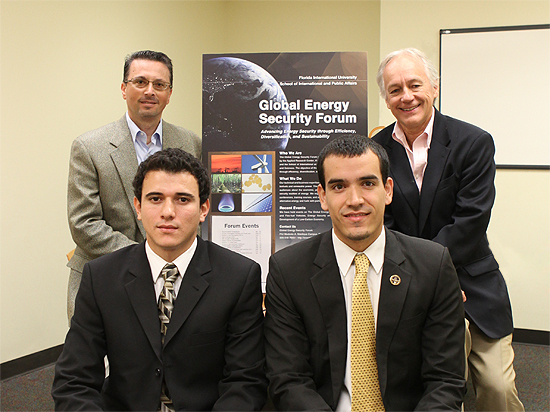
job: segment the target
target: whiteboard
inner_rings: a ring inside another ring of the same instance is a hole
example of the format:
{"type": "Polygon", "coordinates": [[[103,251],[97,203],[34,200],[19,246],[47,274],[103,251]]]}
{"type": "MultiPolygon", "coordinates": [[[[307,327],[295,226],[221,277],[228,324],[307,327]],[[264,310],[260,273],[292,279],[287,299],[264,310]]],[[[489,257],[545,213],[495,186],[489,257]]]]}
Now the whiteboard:
{"type": "Polygon", "coordinates": [[[471,123],[487,131],[493,136],[496,147],[495,161],[500,168],[550,168],[550,25],[440,30],[440,93],[439,108],[442,113],[471,123]]]}

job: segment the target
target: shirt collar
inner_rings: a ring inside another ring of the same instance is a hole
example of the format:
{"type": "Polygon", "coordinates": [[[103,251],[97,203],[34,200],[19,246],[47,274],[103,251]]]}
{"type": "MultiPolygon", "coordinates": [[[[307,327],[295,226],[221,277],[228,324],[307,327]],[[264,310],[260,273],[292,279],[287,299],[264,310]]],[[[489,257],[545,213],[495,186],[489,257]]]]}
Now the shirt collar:
{"type": "MultiPolygon", "coordinates": [[[[132,120],[129,116],[128,112],[126,112],[126,117],[127,123],[134,143],[134,145],[138,136],[138,132],[146,136],[144,132],[139,129],[139,128],[132,120]]],[[[154,144],[158,144],[156,140],[158,137],[160,146],[162,147],[162,118],[151,138],[151,140],[154,144]]],[[[147,140],[145,136],[144,142],[147,140]]]]}
{"type": "MultiPolygon", "coordinates": [[[[422,138],[424,135],[426,138],[426,147],[430,148],[433,132],[433,126],[435,115],[435,108],[432,107],[432,114],[429,122],[423,132],[417,139],[422,138]]],[[[397,141],[407,149],[410,150],[405,134],[398,122],[396,122],[393,131],[392,135],[393,139],[397,141]]]]}
{"type": "Polygon", "coordinates": [[[174,263],[178,269],[181,276],[184,275],[191,260],[195,252],[197,245],[197,238],[195,238],[191,246],[183,253],[179,256],[172,262],[168,262],[163,259],[154,252],[149,245],[147,240],[145,243],[145,248],[146,254],[151,270],[153,282],[156,283],[159,277],[162,270],[167,263],[174,263]]]}
{"type": "MultiPolygon", "coordinates": [[[[344,277],[347,274],[356,254],[361,252],[357,252],[341,241],[336,235],[333,228],[332,231],[332,240],[338,266],[344,277]]],[[[381,235],[366,249],[363,252],[368,258],[372,267],[376,273],[381,273],[381,270],[384,263],[385,243],[386,236],[385,233],[385,227],[382,227],[381,235]]]]}

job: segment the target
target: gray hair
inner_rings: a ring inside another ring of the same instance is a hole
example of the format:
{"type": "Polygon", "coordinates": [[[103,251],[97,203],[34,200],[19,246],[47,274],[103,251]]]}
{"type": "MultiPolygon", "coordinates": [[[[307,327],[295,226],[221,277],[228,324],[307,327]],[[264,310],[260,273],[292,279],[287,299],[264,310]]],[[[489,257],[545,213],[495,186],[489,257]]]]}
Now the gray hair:
{"type": "Polygon", "coordinates": [[[427,57],[423,52],[415,48],[405,48],[388,54],[380,64],[376,78],[377,83],[379,88],[381,97],[386,101],[386,94],[383,74],[386,67],[393,58],[405,53],[416,57],[420,59],[424,65],[426,74],[433,88],[437,88],[439,83],[439,77],[437,69],[435,66],[427,57]]]}

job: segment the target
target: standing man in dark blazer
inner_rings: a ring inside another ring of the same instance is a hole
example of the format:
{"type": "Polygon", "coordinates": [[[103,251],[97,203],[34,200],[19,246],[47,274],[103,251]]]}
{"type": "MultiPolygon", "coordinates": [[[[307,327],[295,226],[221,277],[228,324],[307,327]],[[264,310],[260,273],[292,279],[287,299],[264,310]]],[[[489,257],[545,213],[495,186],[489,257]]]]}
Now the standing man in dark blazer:
{"type": "Polygon", "coordinates": [[[423,53],[415,49],[406,49],[389,54],[380,65],[377,78],[381,95],[397,121],[372,137],[386,149],[391,163],[390,174],[394,181],[394,200],[386,209],[385,223],[387,227],[408,235],[436,241],[449,249],[466,299],[464,306],[469,326],[466,345],[469,369],[476,395],[476,411],[524,411],[523,406],[518,397],[514,381],[512,338],[513,327],[511,308],[506,284],[489,246],[486,233],[495,197],[495,180],[494,143],[490,134],[477,127],[441,114],[432,106],[438,95],[438,75],[436,69],[423,53]]]}
{"type": "Polygon", "coordinates": [[[137,217],[133,204],[132,180],[140,163],[151,154],[164,148],[178,147],[200,158],[201,152],[201,141],[195,133],[162,120],[163,110],[170,101],[173,83],[173,69],[171,59],[163,53],[146,50],[136,52],[126,57],[121,88],[123,98],[127,104],[127,113],[119,120],[79,136],[72,144],[69,167],[68,190],[68,222],[76,248],[68,264],[71,270],[68,285],[68,300],[67,309],[69,321],[73,314],[75,297],[79,287],[84,264],[90,260],[124,247],[144,240],[145,232],[137,217]]]}
{"type": "Polygon", "coordinates": [[[196,237],[198,224],[204,221],[209,210],[210,183],[205,169],[198,159],[180,149],[166,149],[151,156],[140,165],[134,181],[134,203],[138,217],[143,223],[147,236],[145,243],[129,246],[87,263],[84,268],[81,286],[77,296],[75,311],[62,353],[57,363],[52,393],[57,410],[117,410],[155,411],[190,410],[247,411],[260,410],[266,401],[267,387],[264,365],[262,296],[260,266],[252,260],[196,237]],[[110,375],[105,379],[104,358],[107,354],[110,365],[110,375]],[[160,309],[169,322],[161,334],[160,309]],[[163,278],[161,273],[168,266],[176,278],[163,278]],[[165,297],[171,295],[173,310],[166,312],[165,297]]]}
{"type": "Polygon", "coordinates": [[[272,400],[279,410],[306,411],[394,410],[399,411],[460,410],[465,389],[464,368],[464,316],[461,293],[456,273],[447,249],[433,242],[408,236],[383,228],[384,208],[392,202],[393,182],[388,175],[389,167],[386,153],[380,145],[363,136],[349,135],[331,141],[320,153],[317,164],[319,179],[318,194],[322,208],[330,213],[333,229],[275,253],[271,258],[267,280],[265,332],[267,369],[272,400]],[[365,387],[354,383],[359,375],[354,372],[354,342],[367,340],[354,336],[356,291],[354,280],[362,277],[354,262],[358,255],[366,255],[370,263],[366,276],[376,331],[373,363],[377,368],[378,379],[374,376],[375,394],[384,403],[374,410],[356,404],[365,393],[365,387]]]}

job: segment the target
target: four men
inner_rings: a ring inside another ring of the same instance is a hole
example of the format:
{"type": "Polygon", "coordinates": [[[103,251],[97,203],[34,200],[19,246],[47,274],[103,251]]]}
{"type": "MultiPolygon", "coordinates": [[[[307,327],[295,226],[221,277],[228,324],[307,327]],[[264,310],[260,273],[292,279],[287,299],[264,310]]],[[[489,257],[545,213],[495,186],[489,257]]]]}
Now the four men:
{"type": "Polygon", "coordinates": [[[170,101],[173,82],[173,71],[171,59],[163,53],[151,51],[138,51],[128,56],[125,61],[122,86],[122,96],[126,100],[128,111],[120,120],[79,136],[73,143],[70,158],[68,186],[68,213],[69,225],[76,249],[68,264],[71,269],[68,290],[68,318],[72,318],[75,297],[78,290],[84,264],[92,259],[145,239],[145,230],[138,220],[133,205],[132,181],[139,163],[151,154],[164,148],[175,147],[180,148],[200,158],[201,152],[201,142],[198,136],[190,131],[168,123],[161,119],[163,110],[170,101]]]}
{"type": "Polygon", "coordinates": [[[466,299],[464,306],[469,325],[467,351],[471,335],[471,351],[468,357],[469,369],[476,394],[476,410],[481,411],[523,411],[523,406],[518,397],[514,381],[512,338],[513,327],[511,307],[506,284],[489,246],[486,233],[495,197],[495,180],[494,143],[490,134],[472,125],[441,114],[432,106],[439,93],[437,70],[421,51],[414,49],[406,49],[389,54],[380,65],[377,77],[380,93],[397,121],[372,137],[386,149],[390,160],[390,175],[394,181],[394,199],[386,209],[385,223],[387,227],[409,235],[436,241],[449,249],[466,299]]]}
{"type": "Polygon", "coordinates": [[[129,111],[117,122],[79,137],[73,144],[69,180],[69,222],[77,248],[70,262],[69,319],[82,276],[76,309],[56,371],[52,393],[58,410],[260,410],[266,402],[265,358],[273,403],[281,410],[460,410],[465,389],[463,290],[472,343],[469,361],[479,410],[522,410],[514,383],[511,312],[506,287],[487,242],[486,231],[494,198],[494,147],[491,136],[480,129],[440,114],[432,106],[438,94],[436,70],[420,51],[409,49],[390,54],[382,63],[377,78],[382,94],[398,122],[379,133],[373,140],[357,135],[342,136],[330,142],[319,154],[318,165],[320,207],[329,212],[334,229],[275,253],[271,258],[267,287],[264,347],[259,264],[196,236],[198,226],[208,216],[210,185],[206,171],[196,156],[200,156],[200,140],[192,133],[160,120],[164,107],[169,103],[173,80],[171,60],[164,54],[150,51],[136,52],[126,59],[122,89],[129,111]],[[108,357],[111,371],[106,379],[103,358],[108,357]],[[497,361],[495,353],[509,353],[497,361]]]}

